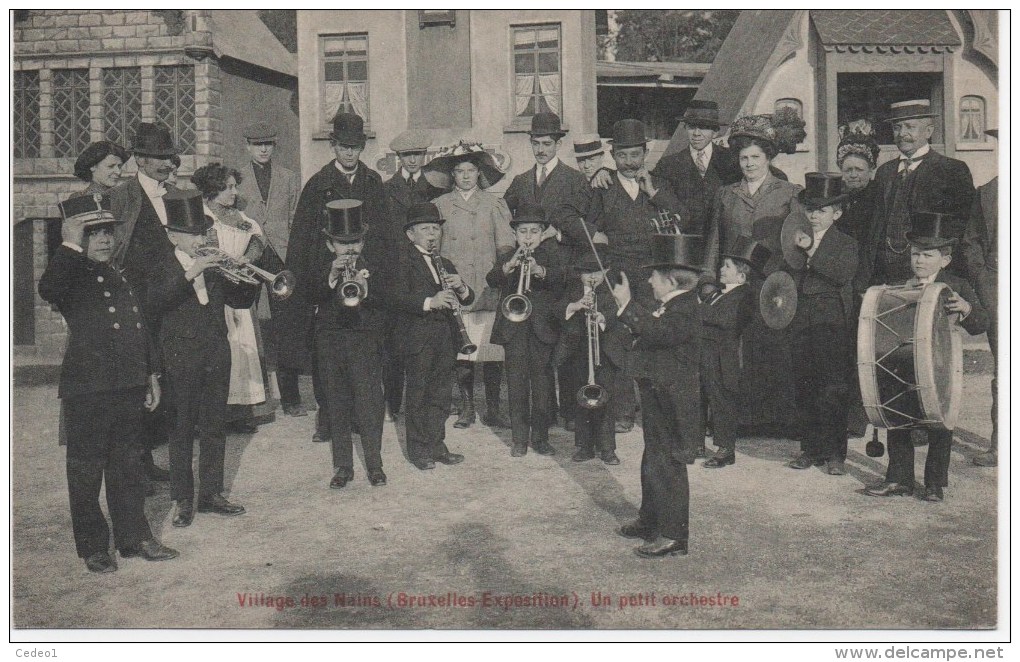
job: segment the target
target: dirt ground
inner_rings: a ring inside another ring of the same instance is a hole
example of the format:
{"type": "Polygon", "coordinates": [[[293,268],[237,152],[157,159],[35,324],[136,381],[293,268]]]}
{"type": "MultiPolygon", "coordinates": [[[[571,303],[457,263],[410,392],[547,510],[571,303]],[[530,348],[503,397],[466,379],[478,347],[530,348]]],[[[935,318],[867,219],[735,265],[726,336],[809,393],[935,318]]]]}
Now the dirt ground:
{"type": "MultiPolygon", "coordinates": [[[[798,449],[793,441],[757,438],[738,441],[738,463],[719,472],[691,466],[691,555],[655,561],[639,559],[614,529],[637,515],[642,430],[618,436],[620,466],[571,462],[572,435],[558,426],[551,433],[557,456],[509,457],[509,434],[477,425],[466,431],[448,427],[448,445],[468,458],[462,465],[421,472],[408,463],[403,452],[403,428],[386,422],[383,453],[389,486],[370,488],[359,451],[354,482],[341,491],[326,489],[332,473],[328,445],[310,443],[314,417],[282,418],[253,435],[228,437],[226,483],[230,498],[245,505],[248,513],[235,519],[199,514],[190,529],[170,526],[172,505],[165,487],[146,503],[155,536],[181,552],[180,558],[161,564],[126,558],[116,573],[94,576],[75,555],[68,510],[63,450],[56,445],[57,401],[54,386],[22,386],[13,390],[12,491],[12,622],[16,628],[177,628],[734,629],[739,628],[880,629],[993,628],[996,623],[996,470],[973,467],[969,459],[987,446],[990,375],[986,369],[964,378],[964,407],[953,447],[950,487],[944,504],[929,504],[914,498],[878,499],[862,495],[861,488],[883,476],[886,460],[865,457],[863,440],[851,440],[848,476],[830,477],[820,470],[794,471],[782,466],[798,449]]],[[[927,447],[918,447],[916,473],[921,477],[927,447]]],[[[166,447],[157,450],[157,461],[166,466],[166,447]]]]}

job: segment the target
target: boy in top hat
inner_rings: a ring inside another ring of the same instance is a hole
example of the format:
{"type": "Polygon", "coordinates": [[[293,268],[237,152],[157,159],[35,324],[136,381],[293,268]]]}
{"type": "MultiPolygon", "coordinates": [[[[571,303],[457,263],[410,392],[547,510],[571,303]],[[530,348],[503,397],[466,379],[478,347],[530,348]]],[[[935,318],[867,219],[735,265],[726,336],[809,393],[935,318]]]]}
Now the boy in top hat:
{"type": "Polygon", "coordinates": [[[740,344],[743,331],[754,316],[758,288],[751,284],[752,279],[760,281],[771,253],[765,246],[746,236],[737,235],[727,252],[723,253],[719,273],[721,288],[703,299],[700,306],[702,323],[700,367],[703,391],[707,397],[712,419],[713,440],[718,451],[702,465],[707,468],[721,468],[735,463],[735,445],[739,420],[740,392],[740,344]]]}
{"type": "Polygon", "coordinates": [[[458,320],[455,314],[461,305],[469,305],[476,295],[458,273],[452,262],[438,255],[444,221],[434,203],[418,203],[409,209],[405,226],[407,241],[404,245],[395,277],[385,293],[389,307],[396,312],[397,351],[403,356],[406,369],[406,409],[407,450],[410,461],[420,470],[434,469],[436,462],[451,465],[463,462],[463,455],[451,453],[445,443],[445,423],[452,399],[449,382],[460,346],[458,320]]]}
{"type": "MultiPolygon", "coordinates": [[[[953,257],[953,250],[964,223],[963,219],[945,214],[929,212],[914,212],[912,216],[912,227],[906,236],[910,244],[912,277],[905,282],[911,286],[925,286],[935,282],[947,284],[952,290],[945,307],[947,312],[958,314],[957,322],[972,336],[988,331],[989,315],[971,286],[966,280],[946,271],[953,257]]],[[[888,430],[887,435],[889,462],[885,482],[865,488],[865,494],[881,497],[912,494],[914,490],[914,446],[911,436],[911,428],[888,430]]],[[[924,429],[929,446],[925,467],[923,501],[942,502],[944,498],[944,488],[948,487],[948,477],[952,440],[952,430],[924,429]]]]}
{"type": "MultiPolygon", "coordinates": [[[[604,396],[603,400],[586,400],[587,406],[579,404],[576,411],[574,436],[576,450],[571,459],[576,462],[582,462],[595,458],[597,449],[603,462],[609,466],[621,463],[616,453],[615,420],[612,407],[614,395],[612,391],[619,383],[631,341],[630,334],[617,317],[618,310],[602,268],[608,266],[590,251],[572,265],[573,276],[568,278],[564,295],[557,304],[556,312],[563,325],[555,356],[560,375],[571,374],[571,383],[581,386],[589,383],[589,369],[594,366],[594,383],[603,388],[594,394],[604,396]],[[598,355],[594,355],[595,345],[589,358],[589,318],[593,313],[598,327],[598,355]]],[[[575,393],[572,397],[578,400],[581,396],[575,393]]]]}
{"type": "Polygon", "coordinates": [[[160,319],[159,342],[171,400],[175,406],[176,416],[170,438],[171,497],[177,504],[172,524],[177,527],[187,527],[193,522],[195,490],[192,466],[194,442],[197,434],[200,446],[199,468],[198,511],[238,516],[245,511],[242,506],[231,503],[222,496],[225,446],[224,428],[230,375],[230,354],[223,306],[246,308],[252,306],[258,291],[257,286],[228,281],[216,267],[217,256],[197,254],[206,239],[205,234],[213,224],[212,219],[204,215],[202,196],[198,191],[175,191],[164,196],[168,219],[166,233],[175,249],[154,267],[147,291],[147,307],[154,318],[160,319]]]}
{"type": "Polygon", "coordinates": [[[807,214],[811,234],[799,229],[793,234],[799,251],[791,252],[787,268],[797,283],[797,309],[790,327],[791,345],[794,349],[794,369],[796,401],[805,421],[805,438],[801,443],[801,455],[787,464],[793,469],[804,469],[825,464],[829,475],[844,475],[847,446],[847,422],[853,364],[852,284],[858,265],[858,243],[832,225],[842,215],[841,173],[806,173],[806,188],[797,195],[807,214]]]}
{"type": "Polygon", "coordinates": [[[562,290],[563,273],[557,243],[552,239],[542,240],[548,225],[543,208],[532,205],[518,207],[516,216],[510,221],[517,243],[517,248],[498,257],[495,264],[485,278],[488,285],[499,290],[502,311],[496,317],[491,335],[491,342],[504,347],[513,445],[511,456],[520,457],[527,453],[529,445],[539,454],[550,455],[556,453],[547,441],[550,418],[549,405],[552,393],[552,355],[558,336],[553,307],[562,290]],[[530,273],[523,295],[531,304],[531,313],[526,319],[512,320],[507,318],[506,297],[517,294],[522,272],[526,267],[530,273]]]}
{"type": "Polygon", "coordinates": [[[98,195],[73,197],[61,204],[63,243],[55,252],[39,282],[40,297],[59,308],[69,327],[70,336],[63,363],[58,393],[64,404],[67,438],[66,468],[75,546],[89,571],[100,573],[116,571],[117,565],[109,553],[110,530],[99,504],[99,492],[104,480],[115,542],[123,558],[138,556],[154,561],[174,558],[178,553],[154,540],[144,512],[145,490],[143,479],[141,435],[143,407],[150,412],[159,405],[158,359],[135,297],[122,273],[109,265],[114,249],[114,226],[118,223],[110,211],[109,197],[98,195]]]}
{"type": "Polygon", "coordinates": [[[369,288],[367,264],[361,254],[364,244],[365,228],[360,215],[361,202],[352,200],[337,200],[327,204],[328,224],[323,230],[328,248],[336,258],[319,273],[317,298],[315,344],[330,416],[331,446],[334,475],[329,485],[333,489],[343,488],[353,477],[353,460],[352,423],[356,423],[363,446],[369,481],[373,486],[386,485],[386,477],[382,469],[381,446],[385,405],[382,388],[382,346],[385,315],[379,304],[380,296],[369,288]],[[361,288],[357,296],[346,295],[342,289],[352,281],[361,288]]]}
{"type": "Polygon", "coordinates": [[[641,465],[642,500],[638,519],[621,527],[618,534],[630,538],[643,538],[647,542],[635,550],[640,557],[655,558],[687,553],[689,530],[689,489],[686,465],[697,447],[703,444],[699,374],[700,317],[698,300],[694,289],[703,268],[705,245],[702,237],[689,235],[656,235],[652,238],[651,263],[641,266],[652,271],[648,281],[658,306],[652,311],[633,296],[626,271],[612,289],[619,308],[618,316],[636,338],[629,368],[640,389],[645,447],[641,465]]]}

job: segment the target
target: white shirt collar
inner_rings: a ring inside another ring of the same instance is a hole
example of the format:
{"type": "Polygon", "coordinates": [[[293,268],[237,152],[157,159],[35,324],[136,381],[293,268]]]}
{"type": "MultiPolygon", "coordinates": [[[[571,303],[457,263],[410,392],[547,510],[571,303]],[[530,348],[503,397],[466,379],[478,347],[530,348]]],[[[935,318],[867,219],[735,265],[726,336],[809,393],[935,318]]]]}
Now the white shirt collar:
{"type": "Polygon", "coordinates": [[[354,170],[350,171],[345,170],[338,160],[334,160],[334,164],[338,171],[343,175],[352,177],[357,174],[358,168],[356,164],[354,170]]]}
{"type": "Polygon", "coordinates": [[[544,166],[536,163],[536,183],[543,167],[545,168],[546,172],[546,177],[548,177],[557,165],[559,161],[558,156],[554,156],[549,162],[544,165],[544,166]]]}
{"type": "Polygon", "coordinates": [[[746,283],[731,283],[727,284],[724,284],[722,288],[722,293],[725,294],[740,286],[744,285],[746,283]]]}
{"type": "Polygon", "coordinates": [[[137,175],[139,183],[149,198],[161,197],[166,192],[165,183],[154,179],[150,177],[140,170],[138,170],[137,175]]]}
{"type": "Polygon", "coordinates": [[[676,297],[691,290],[685,290],[679,289],[669,292],[660,302],[660,307],[664,307],[667,303],[676,297]]]}
{"type": "Polygon", "coordinates": [[[478,189],[477,185],[469,190],[465,191],[458,188],[457,191],[460,195],[465,201],[469,200],[472,196],[478,189]]]}
{"type": "Polygon", "coordinates": [[[915,277],[915,281],[916,281],[918,285],[926,285],[934,283],[940,272],[937,272],[926,278],[919,278],[915,277]]]}
{"type": "Polygon", "coordinates": [[[807,252],[809,257],[813,256],[817,250],[826,233],[832,227],[831,225],[823,230],[813,232],[813,242],[811,248],[807,252]]]}
{"type": "Polygon", "coordinates": [[[617,173],[617,177],[620,183],[631,198],[636,200],[640,192],[640,186],[636,180],[627,178],[618,172],[617,173]]]}
{"type": "MultiPolygon", "coordinates": [[[[714,143],[710,141],[706,147],[699,152],[704,153],[706,165],[710,162],[713,152],[713,145],[714,143]]],[[[690,150],[692,158],[696,163],[699,151],[690,146],[690,150]]]]}
{"type": "Polygon", "coordinates": [[[412,174],[402,167],[400,173],[401,177],[406,180],[408,176],[412,177],[413,182],[417,182],[421,174],[421,169],[416,173],[412,174]]]}
{"type": "Polygon", "coordinates": [[[744,182],[750,195],[755,195],[760,188],[765,184],[768,179],[770,175],[767,172],[766,175],[760,179],[755,182],[750,182],[745,179],[744,182]]]}
{"type": "Polygon", "coordinates": [[[924,156],[929,153],[930,149],[931,149],[930,144],[926,144],[926,145],[914,152],[914,154],[908,157],[901,152],[900,155],[900,160],[904,161],[917,159],[924,156]]]}

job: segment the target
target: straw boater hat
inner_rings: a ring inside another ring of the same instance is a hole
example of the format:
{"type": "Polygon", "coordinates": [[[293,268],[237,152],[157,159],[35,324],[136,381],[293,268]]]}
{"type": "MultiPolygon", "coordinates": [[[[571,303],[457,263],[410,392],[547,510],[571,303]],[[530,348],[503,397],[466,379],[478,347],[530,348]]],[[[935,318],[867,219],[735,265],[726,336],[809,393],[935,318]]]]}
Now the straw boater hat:
{"type": "Polygon", "coordinates": [[[321,229],[326,236],[337,241],[349,243],[356,242],[363,238],[367,229],[362,222],[362,201],[351,199],[340,199],[326,203],[327,221],[326,227],[321,229]]]}
{"type": "Polygon", "coordinates": [[[891,123],[910,119],[929,118],[937,117],[937,113],[932,112],[930,100],[920,99],[894,103],[890,105],[890,114],[886,117],[886,121],[891,123]]]}
{"type": "Polygon", "coordinates": [[[88,228],[109,224],[122,223],[112,215],[110,195],[96,194],[94,195],[77,195],[66,200],[58,205],[62,216],[65,221],[72,220],[79,220],[84,221],[83,227],[88,228]]]}
{"type": "Polygon", "coordinates": [[[441,149],[437,154],[425,167],[423,171],[428,181],[439,188],[449,189],[453,187],[452,171],[459,163],[470,162],[474,163],[480,172],[478,183],[479,188],[485,189],[490,187],[502,179],[505,173],[499,166],[492,154],[486,151],[480,143],[462,140],[458,144],[441,149]]]}
{"type": "Polygon", "coordinates": [[[842,190],[842,174],[837,172],[826,173],[820,172],[805,173],[805,188],[798,193],[798,200],[808,209],[817,209],[841,202],[847,197],[842,190]]]}
{"type": "Polygon", "coordinates": [[[604,148],[601,138],[596,134],[585,134],[575,138],[573,144],[575,159],[580,160],[603,154],[604,154],[604,148]]]}

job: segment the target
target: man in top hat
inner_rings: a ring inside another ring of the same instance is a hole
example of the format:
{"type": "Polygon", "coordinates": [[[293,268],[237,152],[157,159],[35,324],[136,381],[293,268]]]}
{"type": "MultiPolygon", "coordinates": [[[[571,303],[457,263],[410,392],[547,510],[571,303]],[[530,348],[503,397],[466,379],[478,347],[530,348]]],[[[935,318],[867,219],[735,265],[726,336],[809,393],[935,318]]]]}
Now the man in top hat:
{"type": "Polygon", "coordinates": [[[202,195],[197,191],[172,191],[163,196],[167,218],[166,233],[174,249],[162,256],[150,275],[145,304],[150,316],[160,320],[158,343],[162,354],[170,397],[174,402],[176,414],[170,440],[171,498],[177,503],[172,525],[179,527],[190,526],[194,515],[195,483],[192,469],[194,442],[197,435],[200,447],[197,511],[236,516],[244,512],[244,507],[229,502],[222,494],[224,487],[225,423],[231,361],[224,307],[250,308],[259,292],[255,285],[230,282],[216,267],[218,257],[201,256],[197,253],[214,221],[204,214],[202,195]]]}
{"type": "Polygon", "coordinates": [[[574,138],[573,146],[574,156],[579,169],[589,182],[602,167],[604,151],[602,140],[598,134],[584,134],[574,138]]]}
{"type": "Polygon", "coordinates": [[[635,549],[639,556],[654,558],[687,553],[689,530],[689,486],[686,466],[696,446],[703,444],[699,374],[699,351],[701,326],[698,299],[695,290],[700,272],[704,269],[705,245],[702,237],[687,235],[654,235],[648,262],[642,266],[651,271],[648,281],[655,301],[648,306],[633,296],[626,271],[612,289],[619,310],[618,315],[635,339],[629,370],[637,381],[641,394],[644,442],[645,446],[641,464],[642,499],[638,519],[621,527],[618,533],[626,538],[643,538],[647,543],[635,549]]]}
{"type": "Polygon", "coordinates": [[[369,481],[374,486],[386,484],[386,477],[382,469],[381,447],[384,412],[385,407],[382,386],[382,345],[380,341],[386,317],[381,305],[381,296],[370,284],[370,266],[361,255],[366,229],[361,218],[362,202],[354,200],[336,200],[327,204],[328,223],[322,230],[326,245],[335,258],[323,268],[316,281],[316,301],[315,346],[330,417],[332,463],[334,474],[329,486],[335,490],[343,487],[354,477],[352,430],[356,424],[362,442],[369,481]],[[360,290],[360,297],[348,297],[342,290],[346,287],[354,288],[352,281],[360,290]]]}
{"type": "Polygon", "coordinates": [[[112,572],[118,568],[109,551],[110,529],[99,505],[99,493],[104,480],[116,545],[124,558],[137,555],[152,561],[174,558],[178,553],[154,540],[144,512],[145,491],[141,459],[142,410],[154,410],[160,401],[159,360],[139,309],[139,303],[122,273],[109,265],[114,249],[114,227],[118,222],[110,211],[109,196],[75,196],[61,204],[63,244],[57,248],[38,284],[41,298],[58,307],[71,330],[58,389],[66,417],[67,444],[66,465],[73,532],[78,554],[92,573],[112,572]]]}
{"type": "MultiPolygon", "coordinates": [[[[911,228],[906,234],[910,249],[912,276],[905,282],[909,286],[919,287],[935,283],[945,283],[953,290],[945,305],[946,313],[960,315],[956,320],[971,336],[988,330],[989,316],[970,284],[964,279],[946,271],[953,258],[953,250],[965,219],[934,212],[913,212],[911,216],[911,228]]],[[[872,496],[883,497],[913,494],[915,488],[914,467],[914,447],[911,428],[889,429],[887,435],[889,463],[885,479],[882,483],[867,487],[865,493],[872,496]]],[[[929,502],[942,502],[948,479],[953,431],[949,430],[922,428],[927,437],[928,449],[924,473],[924,489],[922,499],[929,502]]]]}
{"type": "MultiPolygon", "coordinates": [[[[312,344],[315,288],[313,284],[326,264],[332,262],[333,257],[322,240],[321,230],[325,225],[327,203],[341,199],[362,200],[361,217],[367,228],[364,253],[367,259],[382,266],[384,261],[373,256],[384,255],[385,237],[384,228],[385,200],[380,176],[359,159],[367,141],[362,118],[355,114],[341,112],[334,118],[330,144],[335,158],[313,175],[305,184],[300,196],[292,225],[286,264],[298,279],[294,294],[283,303],[279,336],[286,339],[279,352],[280,367],[313,375],[316,397],[320,409],[315,439],[328,440],[328,416],[321,411],[325,403],[318,374],[314,367],[312,344]]],[[[385,278],[384,268],[377,269],[377,278],[385,278]]]]}
{"type": "MultiPolygon", "coordinates": [[[[971,207],[974,191],[970,170],[964,162],[944,156],[931,148],[930,141],[935,129],[934,119],[937,115],[928,100],[912,100],[892,104],[886,121],[892,124],[894,139],[899,150],[899,156],[879,167],[874,178],[877,199],[869,227],[860,237],[862,249],[860,268],[855,285],[858,292],[862,292],[870,285],[902,282],[910,277],[910,248],[905,236],[910,227],[910,215],[916,211],[933,211],[965,218],[971,207]]],[[[962,260],[952,268],[959,274],[964,274],[962,260]]]]}

